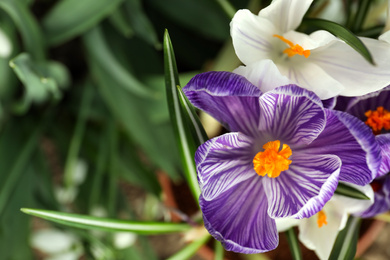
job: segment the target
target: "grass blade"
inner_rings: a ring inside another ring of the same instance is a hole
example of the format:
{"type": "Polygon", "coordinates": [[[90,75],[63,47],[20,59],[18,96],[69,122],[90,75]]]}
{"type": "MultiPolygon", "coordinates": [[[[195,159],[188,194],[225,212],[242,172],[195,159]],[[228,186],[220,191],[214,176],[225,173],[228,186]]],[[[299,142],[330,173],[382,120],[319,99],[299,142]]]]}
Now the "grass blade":
{"type": "Polygon", "coordinates": [[[209,240],[210,236],[211,235],[207,234],[199,239],[194,241],[188,245],[184,248],[174,255],[168,258],[167,260],[184,260],[188,259],[197,252],[200,247],[202,246],[209,240]]]}
{"type": "Polygon", "coordinates": [[[362,192],[350,186],[346,185],[342,183],[339,183],[335,192],[336,194],[341,195],[352,198],[363,200],[369,200],[370,198],[368,197],[362,192]]]}
{"type": "Polygon", "coordinates": [[[165,75],[166,91],[168,103],[172,125],[174,130],[184,168],[184,173],[191,191],[196,201],[199,197],[200,193],[200,189],[198,185],[197,178],[196,168],[194,160],[194,157],[197,146],[194,140],[186,122],[191,121],[185,117],[185,114],[181,106],[178,89],[180,85],[173,48],[167,30],[164,36],[164,51],[165,75]]]}
{"type": "Polygon", "coordinates": [[[303,259],[298,240],[293,228],[291,228],[285,232],[288,242],[291,253],[294,260],[301,260],[303,259]]]}
{"type": "Polygon", "coordinates": [[[84,215],[37,209],[26,208],[22,208],[21,211],[27,214],[42,218],[50,221],[69,226],[87,229],[91,229],[107,231],[124,231],[133,232],[137,234],[149,235],[152,234],[164,234],[174,232],[180,232],[190,230],[191,226],[187,224],[178,223],[150,222],[130,221],[95,217],[84,215]]]}

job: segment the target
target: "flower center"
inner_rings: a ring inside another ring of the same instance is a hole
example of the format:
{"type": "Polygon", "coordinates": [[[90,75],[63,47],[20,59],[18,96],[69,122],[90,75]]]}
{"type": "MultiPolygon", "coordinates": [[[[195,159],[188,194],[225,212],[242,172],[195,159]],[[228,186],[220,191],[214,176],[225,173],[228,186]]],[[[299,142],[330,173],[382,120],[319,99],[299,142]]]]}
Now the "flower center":
{"type": "Polygon", "coordinates": [[[318,212],[317,215],[317,223],[319,228],[320,228],[324,225],[325,225],[329,224],[327,223],[327,219],[326,215],[323,210],[322,210],[318,212]]]}
{"type": "Polygon", "coordinates": [[[283,51],[283,53],[285,53],[289,56],[287,57],[292,57],[296,55],[296,54],[304,56],[306,58],[308,58],[310,55],[310,50],[304,50],[302,46],[293,43],[282,36],[275,34],[272,36],[278,38],[290,46],[283,51]]]}
{"type": "Polygon", "coordinates": [[[256,154],[253,160],[254,168],[257,174],[261,176],[265,176],[266,175],[271,178],[275,178],[279,176],[281,172],[287,170],[292,161],[288,159],[292,154],[291,148],[286,144],[284,144],[279,152],[280,146],[280,140],[275,141],[271,141],[263,145],[263,149],[265,150],[256,154]]]}
{"type": "Polygon", "coordinates": [[[386,130],[390,130],[390,111],[389,111],[383,108],[385,107],[379,106],[376,111],[368,110],[365,114],[366,118],[368,119],[364,122],[371,127],[374,133],[375,134],[379,134],[383,128],[386,130]]]}

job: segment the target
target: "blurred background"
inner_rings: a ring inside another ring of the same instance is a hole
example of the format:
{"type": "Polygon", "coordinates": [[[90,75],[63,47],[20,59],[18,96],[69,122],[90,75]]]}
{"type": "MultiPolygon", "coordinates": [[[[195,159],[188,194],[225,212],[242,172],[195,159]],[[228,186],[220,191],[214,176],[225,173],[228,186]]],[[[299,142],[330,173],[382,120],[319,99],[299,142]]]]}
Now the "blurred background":
{"type": "MultiPolygon", "coordinates": [[[[164,32],[167,28],[173,44],[182,87],[197,73],[210,70],[234,70],[239,64],[231,44],[229,22],[236,9],[248,8],[255,13],[271,1],[250,0],[230,0],[228,5],[222,0],[0,0],[0,259],[166,259],[185,246],[183,234],[148,236],[141,236],[130,233],[113,233],[84,230],[62,226],[23,214],[19,208],[26,207],[129,220],[179,222],[191,217],[200,218],[197,204],[184,180],[180,158],[171,125],[165,91],[164,66],[162,46],[164,32]]],[[[202,114],[209,137],[217,134],[221,129],[202,114]]],[[[193,259],[214,259],[212,249],[203,248],[193,259]]],[[[262,256],[242,256],[227,254],[228,259],[267,259],[262,256]]],[[[288,252],[283,255],[269,255],[276,259],[286,259],[288,252]]],[[[281,248],[287,248],[287,242],[282,237],[281,248]]],[[[319,1],[318,6],[329,1],[319,1]]],[[[208,242],[213,247],[214,241],[208,242]]]]}

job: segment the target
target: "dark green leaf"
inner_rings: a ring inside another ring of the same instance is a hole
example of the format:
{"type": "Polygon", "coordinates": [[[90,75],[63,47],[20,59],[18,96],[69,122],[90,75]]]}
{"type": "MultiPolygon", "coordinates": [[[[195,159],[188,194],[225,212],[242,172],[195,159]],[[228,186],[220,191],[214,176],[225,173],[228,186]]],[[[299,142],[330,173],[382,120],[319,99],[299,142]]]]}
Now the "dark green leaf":
{"type": "Polygon", "coordinates": [[[328,31],[338,37],[349,45],[365,58],[368,62],[374,65],[375,64],[371,55],[369,51],[362,41],[349,30],[341,25],[334,22],[321,19],[309,18],[304,19],[304,23],[307,23],[309,25],[315,26],[328,31]]]}
{"type": "Polygon", "coordinates": [[[193,137],[193,136],[186,123],[190,120],[186,119],[186,115],[183,111],[180,101],[178,87],[180,85],[173,48],[167,30],[164,36],[164,55],[166,91],[172,125],[174,130],[182,161],[184,168],[184,173],[191,191],[196,200],[199,198],[200,190],[197,180],[196,165],[195,167],[194,157],[197,146],[193,137]]]}
{"type": "Polygon", "coordinates": [[[335,192],[336,194],[344,196],[362,200],[369,200],[370,198],[368,197],[362,192],[350,186],[346,185],[342,183],[339,183],[335,192]]]}
{"type": "Polygon", "coordinates": [[[331,253],[329,259],[336,260],[353,260],[356,253],[356,248],[358,240],[358,236],[360,223],[360,219],[356,217],[350,216],[345,228],[340,232],[337,237],[331,253]]]}
{"type": "Polygon", "coordinates": [[[359,0],[358,10],[357,10],[352,28],[352,31],[357,32],[359,32],[361,29],[364,22],[370,6],[371,0],[359,0]]]}
{"type": "Polygon", "coordinates": [[[154,234],[164,234],[172,232],[184,232],[192,228],[188,224],[157,222],[151,222],[129,221],[113,219],[88,216],[84,215],[37,209],[23,208],[20,210],[27,214],[42,218],[50,221],[69,226],[87,229],[92,229],[108,231],[124,231],[147,235],[154,234]]]}
{"type": "Polygon", "coordinates": [[[294,260],[302,260],[302,255],[301,251],[297,237],[293,228],[291,228],[285,232],[288,242],[291,253],[294,260]]]}
{"type": "Polygon", "coordinates": [[[113,0],[109,1],[103,0],[62,0],[56,4],[44,18],[43,21],[43,25],[46,35],[47,42],[51,45],[57,45],[66,41],[87,31],[115,10],[123,0],[113,0]]]}

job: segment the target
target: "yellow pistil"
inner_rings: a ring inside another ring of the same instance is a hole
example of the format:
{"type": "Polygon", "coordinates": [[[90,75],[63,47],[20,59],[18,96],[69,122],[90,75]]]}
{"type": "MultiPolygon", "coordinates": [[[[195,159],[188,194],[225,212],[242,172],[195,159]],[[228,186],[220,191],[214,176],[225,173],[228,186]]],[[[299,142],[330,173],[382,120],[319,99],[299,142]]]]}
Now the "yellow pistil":
{"type": "Polygon", "coordinates": [[[272,36],[278,38],[290,46],[282,52],[285,53],[289,56],[287,57],[292,57],[296,55],[296,54],[304,56],[306,58],[308,58],[310,55],[310,50],[304,50],[303,47],[297,44],[294,45],[294,43],[288,40],[282,36],[275,34],[272,36]]]}
{"type": "Polygon", "coordinates": [[[279,176],[281,172],[287,170],[292,161],[288,159],[292,154],[291,148],[287,144],[283,144],[282,148],[279,152],[280,146],[280,140],[275,140],[277,141],[272,141],[265,144],[263,146],[264,151],[258,152],[255,156],[253,160],[254,168],[257,174],[261,176],[265,176],[266,175],[271,178],[275,178],[279,176]]]}
{"type": "Polygon", "coordinates": [[[319,228],[320,228],[324,225],[325,225],[329,224],[327,223],[327,219],[326,215],[323,210],[320,211],[316,214],[318,215],[317,218],[317,223],[319,228]]]}
{"type": "Polygon", "coordinates": [[[375,135],[376,134],[380,134],[380,133],[382,129],[389,130],[390,130],[390,111],[389,111],[383,108],[385,107],[379,106],[375,111],[369,110],[364,115],[368,118],[365,122],[367,125],[371,127],[375,135]]]}

